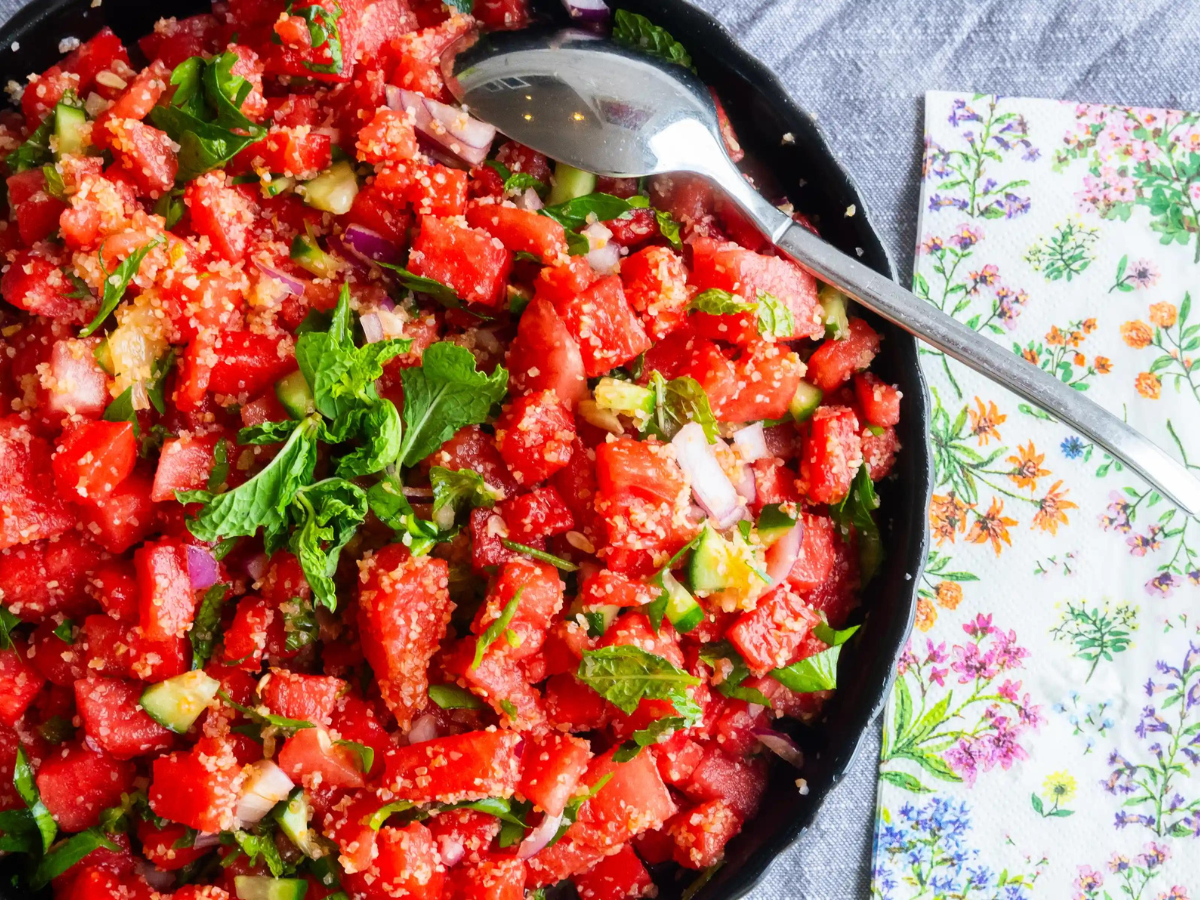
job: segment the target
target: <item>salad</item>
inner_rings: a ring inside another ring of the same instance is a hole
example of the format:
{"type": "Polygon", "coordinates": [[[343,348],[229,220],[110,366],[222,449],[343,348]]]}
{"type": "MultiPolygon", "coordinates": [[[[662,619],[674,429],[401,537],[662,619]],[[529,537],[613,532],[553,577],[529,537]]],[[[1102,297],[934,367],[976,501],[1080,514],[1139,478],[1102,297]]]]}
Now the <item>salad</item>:
{"type": "MultiPolygon", "coordinates": [[[[839,293],[774,253],[738,210],[698,178],[603,179],[544,158],[455,107],[440,77],[439,54],[472,28],[518,27],[530,16],[525,0],[292,0],[227,0],[203,16],[164,19],[130,49],[106,28],[12,91],[22,111],[0,113],[9,212],[0,248],[0,850],[18,857],[22,887],[73,900],[439,900],[518,900],[569,880],[583,900],[650,896],[689,868],[700,885],[762,803],[770,765],[802,767],[797,729],[818,726],[859,596],[882,559],[874,488],[896,458],[900,393],[868,371],[881,339],[839,293]]],[[[642,16],[616,12],[615,37],[688,66],[687,49],[642,16]]],[[[729,153],[743,155],[725,120],[729,153]]]]}

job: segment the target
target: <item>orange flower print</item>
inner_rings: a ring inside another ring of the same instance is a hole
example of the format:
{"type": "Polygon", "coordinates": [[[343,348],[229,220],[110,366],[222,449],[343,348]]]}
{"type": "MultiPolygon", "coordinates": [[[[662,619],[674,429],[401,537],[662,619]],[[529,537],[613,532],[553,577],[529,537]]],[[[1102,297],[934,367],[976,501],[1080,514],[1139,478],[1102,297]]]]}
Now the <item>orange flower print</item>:
{"type": "Polygon", "coordinates": [[[1149,309],[1149,318],[1152,323],[1163,328],[1170,328],[1176,323],[1178,312],[1176,306],[1167,302],[1159,302],[1151,305],[1149,309]]]}
{"type": "Polygon", "coordinates": [[[1135,349],[1143,349],[1152,342],[1154,334],[1150,326],[1143,322],[1136,320],[1124,323],[1120,328],[1122,338],[1127,345],[1135,349]]]}
{"type": "Polygon", "coordinates": [[[1076,348],[1081,345],[1085,338],[1084,333],[1078,330],[1072,330],[1070,334],[1068,342],[1072,348],[1076,348]]]}
{"type": "Polygon", "coordinates": [[[1041,469],[1041,464],[1044,460],[1045,454],[1037,454],[1032,439],[1025,447],[1018,447],[1019,455],[1008,456],[1007,461],[1014,465],[1014,469],[1008,476],[1021,488],[1028,488],[1035,491],[1038,478],[1050,474],[1048,470],[1041,469]]]}
{"type": "Polygon", "coordinates": [[[931,630],[935,623],[937,618],[937,610],[927,598],[919,598],[917,604],[914,623],[916,628],[923,632],[927,632],[931,630]]]}
{"type": "Polygon", "coordinates": [[[1028,362],[1034,365],[1039,365],[1039,355],[1034,347],[1028,347],[1022,351],[1022,357],[1028,362]]]}
{"type": "Polygon", "coordinates": [[[1018,524],[1016,520],[1002,516],[1004,502],[994,497],[986,514],[981,516],[976,513],[976,518],[966,538],[969,542],[981,544],[990,542],[995,553],[998,557],[1002,551],[1001,542],[1011,547],[1011,541],[1008,531],[1009,526],[1014,526],[1018,524]]]}
{"type": "Polygon", "coordinates": [[[992,437],[999,440],[1000,435],[997,427],[1007,419],[1006,415],[1000,413],[995,403],[990,401],[986,408],[980,398],[976,396],[977,411],[970,411],[971,433],[977,437],[980,446],[986,445],[992,437]]]}
{"type": "Polygon", "coordinates": [[[956,535],[966,530],[967,513],[974,506],[963,503],[952,491],[944,496],[934,495],[931,499],[930,513],[931,531],[939,545],[948,540],[954,544],[956,535]]]}
{"type": "Polygon", "coordinates": [[[1073,358],[1074,364],[1076,366],[1085,366],[1087,361],[1085,355],[1081,353],[1076,353],[1073,358]]]}
{"type": "Polygon", "coordinates": [[[1105,375],[1111,373],[1112,369],[1112,363],[1109,358],[1102,356],[1097,356],[1094,360],[1093,367],[1098,374],[1105,375]]]}
{"type": "Polygon", "coordinates": [[[953,610],[960,604],[963,598],[963,592],[960,584],[950,581],[942,581],[937,585],[936,592],[936,598],[938,605],[946,609],[953,610]]]}
{"type": "Polygon", "coordinates": [[[1143,372],[1138,374],[1135,380],[1135,386],[1139,394],[1148,399],[1156,400],[1160,398],[1162,385],[1161,378],[1156,374],[1148,372],[1143,372]]]}
{"type": "Polygon", "coordinates": [[[1052,346],[1064,346],[1067,342],[1067,335],[1063,332],[1055,324],[1045,336],[1046,343],[1052,346]]]}
{"type": "Polygon", "coordinates": [[[1062,484],[1060,480],[1054,483],[1040,502],[1038,511],[1035,513],[1031,527],[1056,535],[1059,524],[1070,524],[1065,510],[1077,508],[1077,504],[1064,498],[1069,490],[1059,490],[1062,484]]]}
{"type": "Polygon", "coordinates": [[[1096,330],[1097,326],[1097,322],[1095,318],[1088,318],[1082,322],[1082,327],[1085,334],[1089,334],[1096,330]]]}

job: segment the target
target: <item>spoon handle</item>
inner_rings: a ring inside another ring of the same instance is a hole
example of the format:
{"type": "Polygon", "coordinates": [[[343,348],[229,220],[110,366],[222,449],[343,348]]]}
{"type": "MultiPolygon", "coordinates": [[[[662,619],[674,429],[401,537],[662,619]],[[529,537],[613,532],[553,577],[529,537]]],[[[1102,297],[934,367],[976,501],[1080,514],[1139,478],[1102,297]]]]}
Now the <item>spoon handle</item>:
{"type": "Polygon", "coordinates": [[[1200,513],[1200,483],[1190,471],[1153,442],[1085,396],[1005,348],[970,329],[867,266],[846,255],[798,224],[773,218],[767,223],[777,245],[821,280],[830,283],[871,310],[981,374],[1049,412],[1129,466],[1190,515],[1200,513]]]}

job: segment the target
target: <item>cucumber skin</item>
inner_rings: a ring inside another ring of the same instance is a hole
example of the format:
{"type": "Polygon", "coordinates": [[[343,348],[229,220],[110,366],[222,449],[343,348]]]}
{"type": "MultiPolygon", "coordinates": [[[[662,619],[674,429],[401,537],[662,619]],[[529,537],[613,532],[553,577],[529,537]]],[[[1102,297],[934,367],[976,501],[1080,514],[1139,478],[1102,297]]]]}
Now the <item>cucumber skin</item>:
{"type": "Polygon", "coordinates": [[[200,670],[193,670],[151,685],[143,691],[138,704],[151,719],[176,734],[185,734],[215,696],[221,684],[200,670]],[[186,713],[182,715],[170,715],[161,705],[175,706],[175,713],[179,712],[178,707],[184,702],[195,705],[194,713],[189,720],[186,713]]]}
{"type": "Polygon", "coordinates": [[[557,162],[555,166],[554,181],[549,195],[546,202],[549,207],[595,192],[596,176],[591,173],[557,162]]]}
{"type": "Polygon", "coordinates": [[[301,420],[315,409],[313,395],[302,373],[297,371],[278,380],[274,387],[277,398],[293,419],[301,420]]]}
{"type": "Polygon", "coordinates": [[[823,399],[823,393],[820,389],[802,380],[789,404],[789,412],[796,422],[803,422],[810,418],[815,411],[820,405],[823,399]]]}

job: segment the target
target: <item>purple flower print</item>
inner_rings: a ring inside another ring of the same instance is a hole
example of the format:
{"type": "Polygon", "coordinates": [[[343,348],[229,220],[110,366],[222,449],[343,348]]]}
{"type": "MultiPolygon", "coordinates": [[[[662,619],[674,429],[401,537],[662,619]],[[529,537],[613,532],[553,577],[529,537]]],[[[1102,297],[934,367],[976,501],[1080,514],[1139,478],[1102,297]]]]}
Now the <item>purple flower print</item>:
{"type": "Polygon", "coordinates": [[[964,223],[950,236],[949,241],[961,251],[968,250],[982,239],[982,232],[978,229],[970,226],[964,223]]]}
{"type": "Polygon", "coordinates": [[[1131,554],[1138,557],[1143,557],[1147,553],[1158,549],[1161,545],[1158,535],[1162,529],[1160,525],[1151,525],[1146,535],[1134,533],[1127,541],[1131,554]]]}
{"type": "Polygon", "coordinates": [[[1170,572],[1162,572],[1147,581],[1144,586],[1144,590],[1148,595],[1165,599],[1172,596],[1176,588],[1182,584],[1182,578],[1170,572]]]}
{"type": "Polygon", "coordinates": [[[1130,532],[1131,526],[1130,515],[1131,505],[1128,498],[1119,492],[1113,490],[1109,496],[1110,502],[1105,513],[1100,516],[1101,527],[1106,531],[1114,530],[1126,533],[1130,532]]]}
{"type": "Polygon", "coordinates": [[[957,129],[962,122],[981,122],[983,118],[973,109],[967,105],[966,101],[960,98],[956,98],[952,103],[951,111],[947,121],[957,129]]]}
{"type": "Polygon", "coordinates": [[[1025,291],[1021,290],[1015,291],[1005,286],[998,286],[996,292],[996,297],[998,302],[997,315],[1004,327],[1009,330],[1013,330],[1016,326],[1016,321],[1029,298],[1025,291]]]}
{"type": "Polygon", "coordinates": [[[949,197],[944,197],[938,194],[934,194],[930,196],[929,208],[930,212],[948,208],[954,208],[962,210],[966,210],[968,206],[967,200],[959,198],[949,197]]]}

